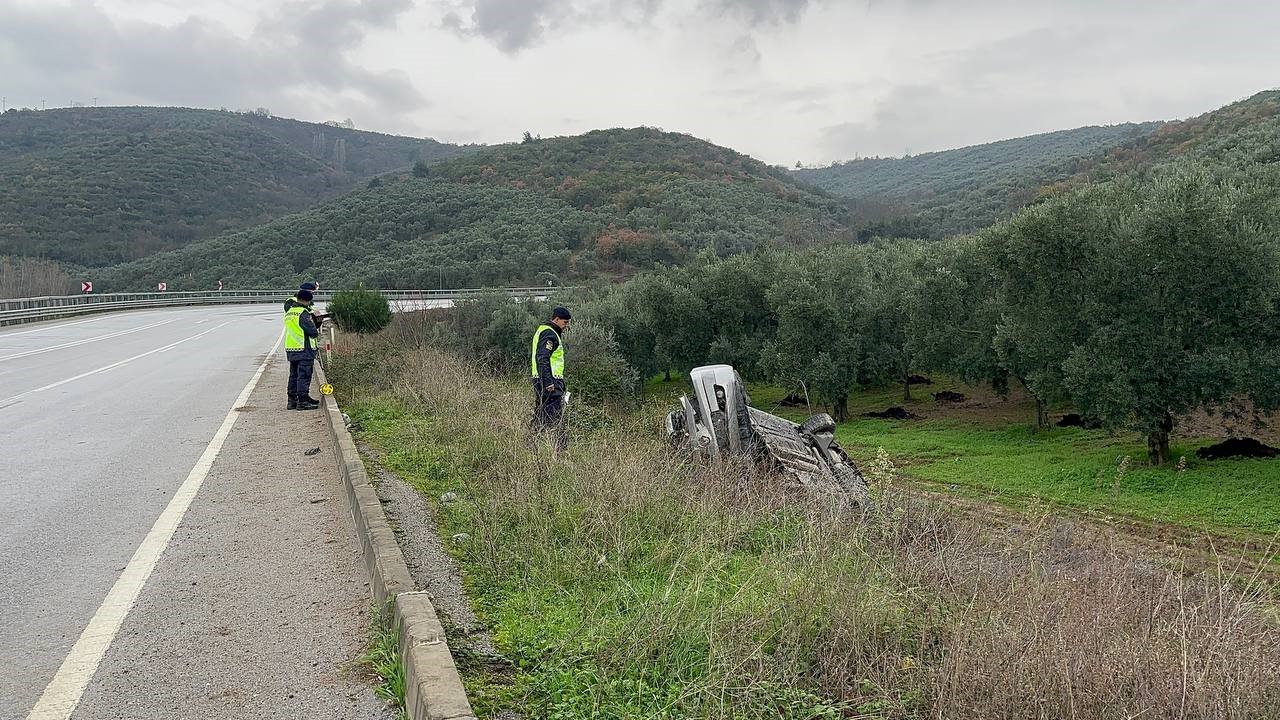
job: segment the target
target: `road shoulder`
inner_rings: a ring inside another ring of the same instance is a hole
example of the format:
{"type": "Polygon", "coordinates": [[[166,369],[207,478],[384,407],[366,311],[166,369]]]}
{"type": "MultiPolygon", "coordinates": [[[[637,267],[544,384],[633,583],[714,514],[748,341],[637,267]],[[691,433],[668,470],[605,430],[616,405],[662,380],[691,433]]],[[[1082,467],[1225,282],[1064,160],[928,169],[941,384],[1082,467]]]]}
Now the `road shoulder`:
{"type": "Polygon", "coordinates": [[[277,358],[250,399],[203,486],[86,691],[74,718],[162,718],[195,717],[244,718],[390,718],[356,661],[364,649],[370,621],[370,593],[357,542],[334,469],[334,449],[321,412],[284,411],[285,362],[277,358]]]}

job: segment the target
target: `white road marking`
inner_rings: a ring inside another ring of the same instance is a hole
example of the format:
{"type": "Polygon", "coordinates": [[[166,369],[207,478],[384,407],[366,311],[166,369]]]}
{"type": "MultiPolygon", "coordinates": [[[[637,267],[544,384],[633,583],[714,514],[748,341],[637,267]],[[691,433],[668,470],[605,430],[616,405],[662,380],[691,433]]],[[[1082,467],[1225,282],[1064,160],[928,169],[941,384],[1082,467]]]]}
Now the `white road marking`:
{"type": "Polygon", "coordinates": [[[0,339],[48,330],[53,330],[62,328],[101,320],[102,316],[77,321],[51,325],[47,325],[31,329],[21,331],[0,333],[0,339]]]}
{"type": "Polygon", "coordinates": [[[71,382],[108,371],[144,357],[169,350],[182,344],[199,338],[228,324],[233,321],[226,321],[222,323],[197,334],[162,347],[151,350],[81,374],[40,387],[0,400],[0,410],[13,401],[19,400],[33,394],[56,388],[71,382]]]}
{"type": "Polygon", "coordinates": [[[139,327],[130,328],[94,337],[81,339],[47,347],[33,349],[5,356],[0,356],[0,362],[82,345],[93,342],[117,337],[138,332],[176,321],[181,318],[170,318],[139,327]]]}
{"type": "Polygon", "coordinates": [[[28,720],[68,720],[77,706],[87,686],[153,570],[202,485],[240,414],[234,409],[245,405],[284,338],[282,332],[273,347],[235,401],[210,443],[140,545],[28,716],[28,720]]]}

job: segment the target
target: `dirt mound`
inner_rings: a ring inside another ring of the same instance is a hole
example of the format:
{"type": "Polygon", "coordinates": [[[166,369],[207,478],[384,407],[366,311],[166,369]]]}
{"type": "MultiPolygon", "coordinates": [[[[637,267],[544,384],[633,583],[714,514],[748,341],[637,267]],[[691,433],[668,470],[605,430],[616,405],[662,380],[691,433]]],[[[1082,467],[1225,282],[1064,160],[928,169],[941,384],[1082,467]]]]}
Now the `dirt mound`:
{"type": "Polygon", "coordinates": [[[965,401],[968,397],[962,393],[946,390],[944,390],[933,394],[935,401],[941,403],[956,403],[965,401]]]}
{"type": "Polygon", "coordinates": [[[808,406],[808,403],[804,397],[793,394],[789,394],[779,401],[778,405],[785,407],[804,407],[808,406]]]}
{"type": "Polygon", "coordinates": [[[863,413],[864,417],[883,419],[908,420],[917,420],[922,418],[910,412],[900,406],[893,406],[883,411],[863,413]]]}
{"type": "Polygon", "coordinates": [[[1083,418],[1080,414],[1074,413],[1067,413],[1055,424],[1060,427],[1079,427],[1087,429],[1097,429],[1101,427],[1099,422],[1089,419],[1083,418]]]}
{"type": "Polygon", "coordinates": [[[1196,453],[1197,457],[1210,460],[1234,457],[1259,458],[1266,458],[1280,456],[1280,449],[1266,445],[1253,438],[1231,438],[1219,443],[1198,449],[1196,453]]]}
{"type": "Polygon", "coordinates": [[[916,374],[908,375],[907,382],[910,385],[929,385],[934,384],[932,380],[926,376],[916,374]]]}

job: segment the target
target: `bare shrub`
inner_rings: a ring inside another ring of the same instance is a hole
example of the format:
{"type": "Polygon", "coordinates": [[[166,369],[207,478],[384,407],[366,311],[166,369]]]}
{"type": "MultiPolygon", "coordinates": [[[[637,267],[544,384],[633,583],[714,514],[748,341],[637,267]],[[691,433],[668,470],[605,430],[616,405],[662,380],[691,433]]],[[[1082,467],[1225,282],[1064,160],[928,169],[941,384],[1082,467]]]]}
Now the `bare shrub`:
{"type": "Polygon", "coordinates": [[[63,295],[73,292],[75,284],[65,270],[56,262],[37,258],[0,256],[0,298],[14,298],[63,295]]]}

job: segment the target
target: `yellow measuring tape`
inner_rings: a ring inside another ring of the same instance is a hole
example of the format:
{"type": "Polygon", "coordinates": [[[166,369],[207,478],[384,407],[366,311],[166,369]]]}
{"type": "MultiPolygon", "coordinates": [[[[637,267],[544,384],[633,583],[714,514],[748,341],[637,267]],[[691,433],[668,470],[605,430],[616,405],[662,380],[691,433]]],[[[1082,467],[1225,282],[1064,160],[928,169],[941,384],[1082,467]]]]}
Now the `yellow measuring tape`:
{"type": "Polygon", "coordinates": [[[320,388],[320,392],[324,395],[331,395],[334,389],[332,385],[328,383],[324,383],[320,388]]]}

